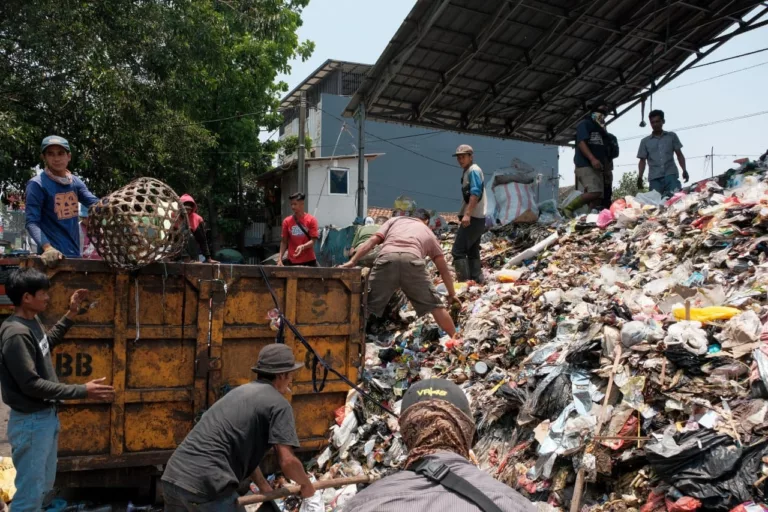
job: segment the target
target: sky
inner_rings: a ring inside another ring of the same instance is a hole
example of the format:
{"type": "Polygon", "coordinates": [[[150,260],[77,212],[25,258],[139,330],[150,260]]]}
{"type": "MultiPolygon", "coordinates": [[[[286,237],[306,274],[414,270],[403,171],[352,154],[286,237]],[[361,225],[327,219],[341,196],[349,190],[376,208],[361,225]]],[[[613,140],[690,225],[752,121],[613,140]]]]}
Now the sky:
{"type": "MultiPolygon", "coordinates": [[[[666,119],[665,129],[677,132],[682,143],[692,181],[696,181],[712,175],[712,162],[707,155],[714,151],[714,173],[719,174],[731,167],[734,159],[741,157],[757,157],[768,149],[768,141],[764,135],[768,126],[768,51],[687,71],[653,96],[653,107],[664,111],[666,119]],[[765,114],[727,122],[716,122],[761,112],[765,114]],[[688,127],[712,123],[704,127],[684,129],[688,127]]],[[[313,40],[316,46],[313,56],[307,62],[293,61],[290,75],[280,77],[294,88],[327,59],[333,59],[374,64],[414,5],[414,0],[311,0],[302,17],[305,24],[299,29],[299,38],[313,40]]],[[[650,126],[639,128],[641,114],[639,106],[609,125],[609,129],[620,141],[620,156],[615,162],[615,185],[623,173],[637,170],[636,156],[640,138],[650,133],[650,126]]],[[[710,62],[768,47],[768,25],[736,37],[708,56],[702,63],[710,62]]],[[[573,148],[560,148],[559,168],[561,186],[574,184],[573,148]]]]}

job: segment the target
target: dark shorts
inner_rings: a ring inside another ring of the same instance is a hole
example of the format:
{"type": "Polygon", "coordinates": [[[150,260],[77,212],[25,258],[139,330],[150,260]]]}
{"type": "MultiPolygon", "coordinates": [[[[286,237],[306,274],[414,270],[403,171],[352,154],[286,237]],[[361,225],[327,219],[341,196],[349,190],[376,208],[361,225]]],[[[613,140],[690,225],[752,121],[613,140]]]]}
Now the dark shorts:
{"type": "Polygon", "coordinates": [[[293,263],[289,260],[284,258],[283,262],[283,266],[303,266],[314,267],[318,267],[318,264],[316,260],[312,260],[308,262],[302,263],[293,263]]]}
{"type": "Polygon", "coordinates": [[[368,309],[370,314],[378,317],[382,316],[390,299],[397,289],[401,289],[413,306],[418,316],[422,316],[437,308],[445,307],[433,284],[429,278],[425,260],[411,253],[388,253],[378,257],[370,274],[368,296],[368,309]]]}

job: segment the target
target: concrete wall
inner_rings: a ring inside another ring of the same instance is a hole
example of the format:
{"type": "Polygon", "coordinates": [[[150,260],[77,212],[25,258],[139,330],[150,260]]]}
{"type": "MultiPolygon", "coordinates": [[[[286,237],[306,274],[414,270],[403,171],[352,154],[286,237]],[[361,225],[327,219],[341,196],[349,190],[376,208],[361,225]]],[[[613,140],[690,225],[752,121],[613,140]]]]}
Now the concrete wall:
{"type": "MultiPolygon", "coordinates": [[[[331,225],[338,227],[349,226],[356,219],[357,207],[358,167],[357,158],[347,158],[334,161],[326,160],[310,161],[308,171],[308,193],[305,205],[307,212],[317,217],[320,227],[331,225]],[[348,168],[348,194],[342,195],[329,193],[329,172],[331,168],[348,168]]],[[[281,182],[281,210],[283,218],[292,214],[289,196],[298,190],[298,173],[294,170],[284,175],[281,182]]],[[[367,203],[364,203],[364,209],[367,209],[367,203]]],[[[366,162],[366,170],[370,163],[366,162]]]]}
{"type": "MultiPolygon", "coordinates": [[[[470,144],[475,149],[475,161],[483,170],[487,180],[498,170],[509,166],[515,156],[540,170],[543,178],[538,188],[539,201],[555,198],[558,187],[558,155],[557,146],[443,132],[400,124],[367,121],[365,130],[368,134],[365,147],[365,153],[387,153],[370,163],[368,185],[368,206],[391,207],[398,196],[404,194],[416,200],[419,206],[443,212],[456,212],[461,206],[460,184],[461,171],[452,155],[459,144],[470,144]],[[380,141],[376,137],[383,139],[397,138],[392,143],[380,141]],[[428,159],[414,153],[423,154],[428,159]]],[[[336,149],[336,154],[356,154],[357,128],[354,120],[341,115],[350,98],[346,97],[322,94],[322,123],[320,149],[323,156],[331,156],[342,122],[335,117],[344,119],[354,137],[344,132],[336,149]]]]}

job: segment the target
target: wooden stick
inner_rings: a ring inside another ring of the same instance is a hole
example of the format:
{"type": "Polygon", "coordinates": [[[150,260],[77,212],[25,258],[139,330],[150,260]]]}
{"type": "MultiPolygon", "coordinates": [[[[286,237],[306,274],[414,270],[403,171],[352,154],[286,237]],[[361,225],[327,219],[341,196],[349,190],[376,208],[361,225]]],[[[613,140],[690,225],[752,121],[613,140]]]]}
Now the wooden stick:
{"type": "Polygon", "coordinates": [[[685,304],[685,319],[686,321],[690,321],[690,316],[691,304],[689,299],[686,299],[685,304]]]}
{"type": "Polygon", "coordinates": [[[585,473],[585,468],[580,468],[577,474],[574,491],[573,497],[571,503],[570,512],[578,512],[580,508],[580,504],[584,487],[585,473]]]}
{"type": "MultiPolygon", "coordinates": [[[[287,497],[291,495],[300,493],[300,485],[288,485],[277,490],[268,493],[248,495],[238,499],[238,505],[242,506],[264,502],[287,497]]],[[[319,490],[329,488],[335,488],[364,483],[371,483],[379,479],[372,475],[331,479],[313,482],[314,490],[319,490]]]]}
{"type": "MultiPolygon", "coordinates": [[[[599,418],[595,431],[595,435],[599,435],[605,418],[607,405],[611,394],[614,381],[614,377],[620,361],[622,353],[622,346],[618,343],[614,350],[615,356],[611,372],[609,376],[609,381],[599,418]]],[[[578,470],[573,496],[571,503],[570,512],[578,512],[580,508],[580,504],[584,486],[585,474],[585,470],[583,467],[578,470]]]]}

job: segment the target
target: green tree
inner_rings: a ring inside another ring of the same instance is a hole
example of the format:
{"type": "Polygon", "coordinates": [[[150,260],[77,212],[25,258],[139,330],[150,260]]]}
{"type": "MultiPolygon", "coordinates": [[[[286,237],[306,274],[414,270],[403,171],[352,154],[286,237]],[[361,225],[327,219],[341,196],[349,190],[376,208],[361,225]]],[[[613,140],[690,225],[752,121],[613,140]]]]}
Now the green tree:
{"type": "Polygon", "coordinates": [[[613,198],[616,199],[622,198],[626,196],[634,196],[648,189],[648,181],[644,178],[643,183],[643,189],[638,189],[637,184],[637,171],[632,171],[623,174],[620,179],[618,186],[614,187],[613,192],[613,198]]]}
{"type": "Polygon", "coordinates": [[[307,0],[102,0],[64,3],[48,0],[6,0],[0,3],[0,184],[22,186],[39,160],[39,141],[52,132],[68,137],[74,148],[72,169],[84,178],[95,193],[103,195],[140,176],[153,176],[168,182],[175,190],[196,195],[213,233],[216,247],[220,229],[230,242],[249,219],[243,208],[255,195],[253,177],[267,169],[279,145],[275,142],[260,143],[261,130],[272,131],[279,126],[278,102],[288,85],[277,80],[278,73],[289,73],[288,62],[295,57],[308,58],[314,46],[309,42],[300,42],[296,34],[307,0]],[[234,211],[234,222],[219,222],[221,216],[231,217],[234,211]]]}

